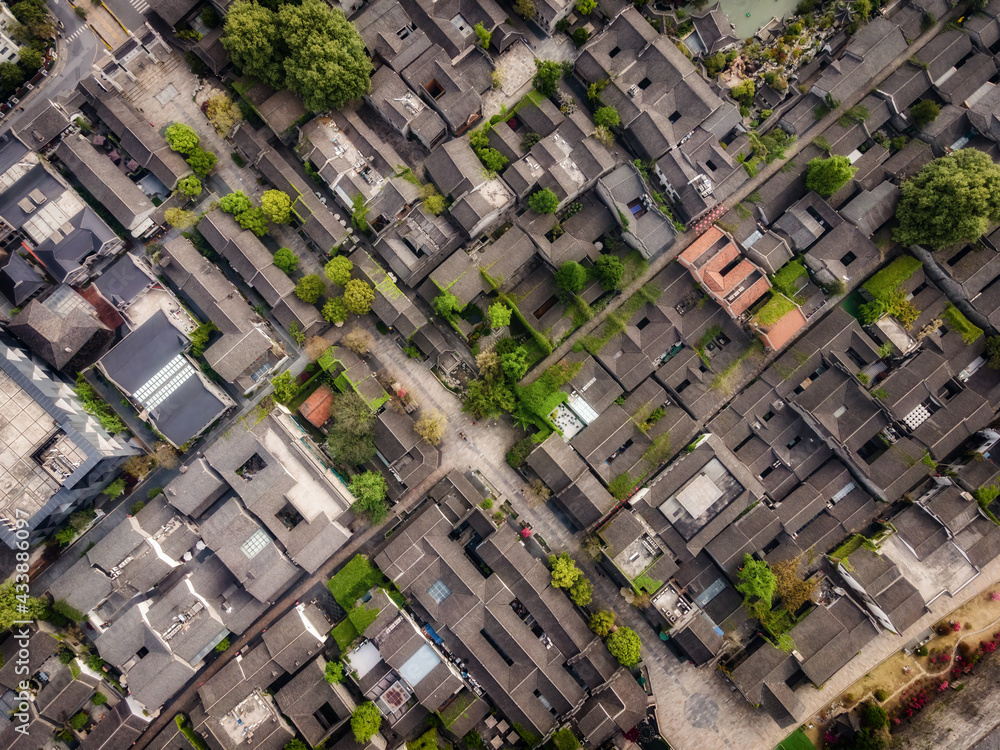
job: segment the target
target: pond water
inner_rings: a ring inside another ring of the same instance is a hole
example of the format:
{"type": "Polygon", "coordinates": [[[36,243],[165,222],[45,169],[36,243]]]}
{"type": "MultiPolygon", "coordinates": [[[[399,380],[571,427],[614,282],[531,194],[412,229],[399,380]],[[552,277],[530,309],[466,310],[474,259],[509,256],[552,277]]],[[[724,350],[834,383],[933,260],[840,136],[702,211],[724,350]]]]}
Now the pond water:
{"type": "Polygon", "coordinates": [[[721,8],[727,15],[734,26],[737,34],[742,40],[753,36],[760,27],[764,25],[774,17],[780,19],[793,12],[799,0],[721,0],[721,8]]]}

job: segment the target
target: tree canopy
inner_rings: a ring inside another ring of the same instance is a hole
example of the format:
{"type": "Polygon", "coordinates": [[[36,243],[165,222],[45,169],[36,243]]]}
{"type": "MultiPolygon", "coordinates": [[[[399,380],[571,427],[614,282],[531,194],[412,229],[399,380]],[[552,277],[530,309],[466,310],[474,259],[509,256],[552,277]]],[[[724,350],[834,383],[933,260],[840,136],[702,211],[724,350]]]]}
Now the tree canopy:
{"type": "Polygon", "coordinates": [[[596,634],[601,637],[606,637],[611,631],[614,626],[616,617],[615,612],[608,610],[599,610],[592,615],[589,621],[589,628],[596,634]]]}
{"type": "Polygon", "coordinates": [[[498,300],[488,308],[488,314],[490,321],[491,328],[499,328],[509,325],[512,313],[510,309],[502,302],[498,300]]]}
{"type": "Polygon", "coordinates": [[[735,587],[737,591],[744,595],[745,605],[750,613],[758,619],[765,617],[770,610],[777,583],[776,577],[766,562],[757,560],[745,552],[743,566],[738,573],[739,582],[735,587]]]}
{"type": "Polygon", "coordinates": [[[232,215],[237,215],[253,207],[252,200],[241,191],[236,191],[222,197],[219,202],[220,208],[225,212],[232,215]]]}
{"type": "Polygon", "coordinates": [[[231,6],[226,18],[223,44],[233,60],[246,73],[262,80],[278,90],[286,88],[299,93],[307,110],[316,112],[340,108],[348,102],[359,98],[368,92],[372,67],[363,40],[341,10],[332,8],[321,0],[305,0],[300,4],[284,3],[276,12],[251,0],[239,0],[231,6]]]}
{"type": "Polygon", "coordinates": [[[528,199],[528,204],[532,209],[541,214],[554,214],[559,204],[559,200],[555,193],[549,188],[543,188],[533,193],[528,199]]]}
{"type": "Polygon", "coordinates": [[[325,291],[326,287],[322,277],[315,274],[310,274],[303,277],[298,283],[295,288],[296,295],[303,301],[309,304],[315,304],[325,291]]]}
{"type": "Polygon", "coordinates": [[[983,235],[990,226],[1000,221],[1000,168],[986,153],[969,147],[937,159],[928,164],[916,175],[901,184],[901,198],[896,210],[896,217],[899,223],[893,234],[895,240],[904,245],[922,244],[937,249],[962,241],[973,242],[983,235]]]}
{"type": "Polygon", "coordinates": [[[321,313],[325,320],[332,323],[341,323],[347,320],[349,313],[347,307],[342,298],[335,298],[331,297],[324,303],[321,313]]]}
{"type": "Polygon", "coordinates": [[[857,170],[846,156],[832,156],[828,158],[818,157],[811,160],[807,166],[806,189],[815,191],[824,198],[829,197],[846,184],[857,170]]]}
{"type": "Polygon", "coordinates": [[[456,314],[461,312],[464,307],[459,298],[445,289],[432,300],[432,306],[436,313],[445,318],[450,318],[456,314]]]}
{"type": "Polygon", "coordinates": [[[554,281],[557,287],[571,294],[575,294],[581,291],[586,284],[588,276],[587,270],[581,265],[575,261],[570,260],[565,262],[554,274],[554,281]]]}
{"type": "Polygon", "coordinates": [[[545,60],[535,59],[536,73],[533,79],[533,85],[540,93],[547,97],[554,96],[558,88],[558,83],[562,73],[562,67],[558,62],[551,60],[545,60]]]}
{"type": "Polygon", "coordinates": [[[189,126],[181,123],[174,123],[167,127],[164,135],[165,139],[172,150],[186,155],[194,152],[200,146],[200,139],[196,132],[189,126]]]}
{"type": "Polygon", "coordinates": [[[328,279],[333,283],[341,287],[346,287],[347,283],[351,280],[351,273],[353,270],[353,263],[347,257],[341,256],[335,256],[325,265],[325,273],[328,279]]]}
{"type": "Polygon", "coordinates": [[[641,658],[641,641],[639,637],[632,629],[625,627],[619,627],[616,631],[611,633],[607,639],[607,647],[610,652],[619,662],[622,666],[631,667],[638,663],[641,658]]]}
{"type": "Polygon", "coordinates": [[[193,175],[180,179],[177,184],[177,191],[191,199],[195,198],[202,192],[202,186],[200,180],[193,175]]]}
{"type": "Polygon", "coordinates": [[[286,404],[292,400],[299,392],[299,385],[293,379],[290,373],[286,371],[272,378],[271,383],[274,388],[273,399],[280,404],[286,404]]]}
{"type": "Polygon", "coordinates": [[[356,511],[366,514],[373,524],[381,523],[386,517],[388,513],[388,508],[385,503],[385,499],[387,492],[387,482],[380,472],[373,471],[366,471],[353,477],[347,488],[356,499],[352,506],[356,511]]]}
{"type": "Polygon", "coordinates": [[[236,215],[235,218],[241,228],[250,230],[258,237],[264,236],[268,230],[268,217],[262,208],[257,207],[253,207],[236,215]]]}
{"type": "Polygon", "coordinates": [[[201,177],[207,176],[215,166],[217,162],[217,158],[215,154],[199,147],[194,149],[189,155],[187,159],[187,163],[195,173],[201,177]]]}
{"type": "Polygon", "coordinates": [[[940,113],[940,108],[938,104],[932,100],[927,99],[919,102],[913,105],[911,109],[911,113],[916,124],[921,127],[934,121],[940,113]]]}
{"type": "Polygon", "coordinates": [[[616,256],[607,254],[601,254],[595,262],[594,269],[597,277],[603,289],[607,291],[618,289],[624,273],[624,267],[622,263],[616,256]]]}
{"type": "Polygon", "coordinates": [[[274,261],[275,265],[287,274],[294,272],[298,264],[299,260],[298,256],[289,248],[283,247],[274,253],[274,261]]]}
{"type": "Polygon", "coordinates": [[[351,728],[356,741],[363,744],[375,734],[381,726],[382,716],[376,705],[370,701],[366,701],[357,707],[351,715],[351,728]]]}
{"type": "Polygon", "coordinates": [[[603,106],[594,111],[593,120],[596,125],[605,127],[609,129],[620,125],[620,117],[618,112],[614,107],[608,106],[603,106]]]}
{"type": "Polygon", "coordinates": [[[261,198],[261,206],[264,213],[272,222],[279,224],[288,223],[291,219],[291,200],[288,194],[280,190],[272,189],[264,192],[261,198]]]}
{"type": "Polygon", "coordinates": [[[570,556],[568,552],[564,552],[559,555],[551,555],[548,560],[551,573],[551,582],[554,587],[559,588],[571,588],[583,574],[581,570],[577,567],[575,560],[570,556]]]}
{"type": "Polygon", "coordinates": [[[347,308],[350,312],[360,315],[368,313],[375,298],[374,293],[371,287],[367,282],[357,279],[351,279],[345,286],[344,301],[347,308]]]}

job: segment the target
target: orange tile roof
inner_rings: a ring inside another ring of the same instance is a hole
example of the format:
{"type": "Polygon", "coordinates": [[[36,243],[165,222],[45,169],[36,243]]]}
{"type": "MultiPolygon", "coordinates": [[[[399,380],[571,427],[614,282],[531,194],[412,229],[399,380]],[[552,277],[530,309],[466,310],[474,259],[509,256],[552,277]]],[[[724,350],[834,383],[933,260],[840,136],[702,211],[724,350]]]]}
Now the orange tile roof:
{"type": "Polygon", "coordinates": [[[330,417],[330,410],[333,403],[334,395],[331,389],[326,384],[320,384],[318,388],[302,403],[298,410],[313,426],[320,428],[330,417]]]}
{"type": "Polygon", "coordinates": [[[773,350],[778,350],[787,343],[805,326],[807,321],[800,309],[796,307],[787,313],[783,317],[766,329],[762,337],[769,348],[773,350]]]}
{"type": "Polygon", "coordinates": [[[720,238],[723,236],[723,232],[717,227],[713,225],[703,234],[699,237],[680,254],[679,259],[687,263],[692,264],[709,248],[720,238]]]}
{"type": "Polygon", "coordinates": [[[732,315],[735,317],[740,315],[744,312],[768,292],[770,288],[770,284],[765,276],[758,280],[731,303],[732,315]]]}

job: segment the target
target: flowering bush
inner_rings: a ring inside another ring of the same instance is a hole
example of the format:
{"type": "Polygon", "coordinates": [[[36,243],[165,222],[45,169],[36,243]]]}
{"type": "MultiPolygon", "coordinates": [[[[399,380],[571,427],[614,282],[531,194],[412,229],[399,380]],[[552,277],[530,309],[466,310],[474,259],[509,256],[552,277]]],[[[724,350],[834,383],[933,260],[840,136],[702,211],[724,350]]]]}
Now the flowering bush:
{"type": "Polygon", "coordinates": [[[957,621],[951,625],[952,632],[959,632],[961,629],[961,623],[957,621]]]}

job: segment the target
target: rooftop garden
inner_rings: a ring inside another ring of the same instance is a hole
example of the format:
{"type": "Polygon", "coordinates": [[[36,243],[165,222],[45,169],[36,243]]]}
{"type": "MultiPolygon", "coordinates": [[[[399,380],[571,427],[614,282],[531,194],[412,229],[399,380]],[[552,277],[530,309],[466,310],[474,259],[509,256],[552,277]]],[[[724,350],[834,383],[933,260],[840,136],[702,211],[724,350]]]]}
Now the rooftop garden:
{"type": "Polygon", "coordinates": [[[859,310],[861,322],[866,325],[871,325],[885,315],[889,315],[897,319],[904,328],[909,329],[920,315],[920,311],[916,309],[901,287],[922,265],[920,261],[907,254],[898,258],[870,278],[861,288],[873,298],[871,302],[861,304],[859,310]]]}
{"type": "Polygon", "coordinates": [[[946,308],[942,314],[942,318],[948,326],[960,334],[964,343],[970,345],[974,343],[983,335],[984,331],[967,319],[962,312],[950,302],[947,302],[946,308]]]}

